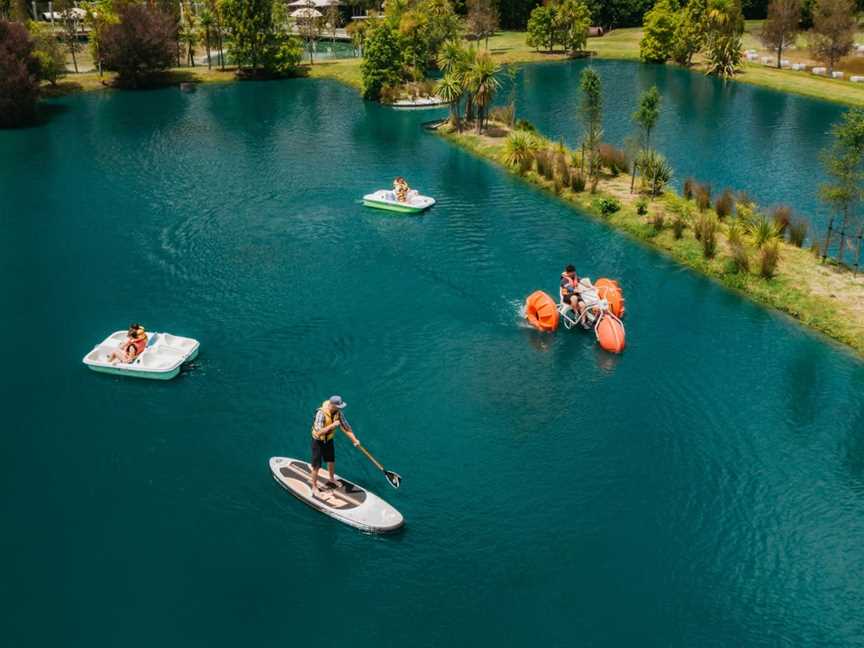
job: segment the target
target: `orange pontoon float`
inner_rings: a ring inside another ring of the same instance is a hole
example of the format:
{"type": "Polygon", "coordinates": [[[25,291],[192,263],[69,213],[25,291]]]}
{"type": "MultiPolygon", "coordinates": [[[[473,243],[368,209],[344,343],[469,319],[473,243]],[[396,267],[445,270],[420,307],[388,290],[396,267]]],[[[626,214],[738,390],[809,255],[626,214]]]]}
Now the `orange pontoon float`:
{"type": "Polygon", "coordinates": [[[619,318],[623,317],[625,309],[623,294],[617,281],[605,278],[600,278],[594,284],[599,297],[608,301],[609,310],[612,314],[619,318]]]}
{"type": "Polygon", "coordinates": [[[559,321],[559,312],[557,308],[556,303],[551,296],[540,290],[531,294],[526,300],[524,309],[525,317],[532,326],[537,329],[544,332],[552,332],[557,329],[559,321]]]}

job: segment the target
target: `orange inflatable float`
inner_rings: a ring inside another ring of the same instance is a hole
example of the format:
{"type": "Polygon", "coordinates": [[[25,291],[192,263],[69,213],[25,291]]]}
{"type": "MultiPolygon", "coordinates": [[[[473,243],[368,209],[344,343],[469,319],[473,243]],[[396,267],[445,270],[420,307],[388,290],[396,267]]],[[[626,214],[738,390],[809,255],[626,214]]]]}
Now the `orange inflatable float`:
{"type": "Polygon", "coordinates": [[[624,315],[625,310],[623,294],[617,281],[605,278],[600,278],[594,284],[599,297],[608,301],[609,310],[612,314],[619,318],[624,315]]]}
{"type": "Polygon", "coordinates": [[[538,290],[527,297],[524,309],[526,318],[533,327],[541,331],[547,332],[551,332],[557,329],[559,321],[559,314],[556,303],[551,296],[542,291],[538,290]]]}
{"type": "Polygon", "coordinates": [[[613,353],[621,353],[625,346],[625,333],[623,325],[618,318],[613,315],[602,315],[595,326],[595,334],[598,342],[601,347],[608,352],[613,353]]]}

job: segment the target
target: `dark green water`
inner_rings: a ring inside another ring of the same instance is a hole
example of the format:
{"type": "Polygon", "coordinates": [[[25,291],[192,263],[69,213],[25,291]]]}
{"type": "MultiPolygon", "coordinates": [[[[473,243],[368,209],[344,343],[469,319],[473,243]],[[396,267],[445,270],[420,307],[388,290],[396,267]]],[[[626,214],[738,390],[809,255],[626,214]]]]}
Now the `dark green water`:
{"type": "Polygon", "coordinates": [[[806,216],[819,228],[827,225],[827,211],[818,198],[818,185],[826,179],[819,160],[820,151],[830,145],[830,126],[842,117],[844,106],[765,89],[743,83],[727,83],[673,66],[639,64],[625,61],[584,61],[524,66],[517,79],[517,114],[535,124],[541,132],[554,139],[562,138],[573,147],[581,140],[582,126],[578,115],[580,74],[590,64],[600,73],[604,90],[604,139],[621,147],[636,133],[631,119],[639,93],[655,84],[663,96],[662,113],[652,140],[673,164],[678,186],[688,174],[712,185],[716,194],[725,187],[748,191],[762,205],[788,204],[806,216]]]}
{"type": "Polygon", "coordinates": [[[419,130],[422,113],[398,112],[361,102],[353,91],[325,81],[208,86],[189,96],[176,91],[75,96],[44,127],[0,134],[0,338],[3,342],[0,532],[2,636],[4,646],[286,646],[449,646],[853,646],[864,644],[864,364],[793,324],[671,264],[490,166],[419,130]],[[339,449],[340,471],[386,496],[408,519],[404,533],[383,539],[364,535],[304,507],[273,483],[266,462],[272,454],[305,455],[313,409],[332,391],[344,394],[359,438],[406,479],[395,492],[344,442],[339,449]],[[620,358],[606,355],[583,333],[537,336],[518,325],[517,304],[534,288],[554,289],[561,264],[573,260],[586,275],[619,277],[627,293],[629,349],[620,358]],[[168,384],[113,378],[88,372],[79,360],[97,340],[131,321],[201,339],[203,351],[193,367],[168,384]],[[364,192],[387,184],[398,173],[441,201],[422,218],[390,217],[355,204],[364,192]]]}

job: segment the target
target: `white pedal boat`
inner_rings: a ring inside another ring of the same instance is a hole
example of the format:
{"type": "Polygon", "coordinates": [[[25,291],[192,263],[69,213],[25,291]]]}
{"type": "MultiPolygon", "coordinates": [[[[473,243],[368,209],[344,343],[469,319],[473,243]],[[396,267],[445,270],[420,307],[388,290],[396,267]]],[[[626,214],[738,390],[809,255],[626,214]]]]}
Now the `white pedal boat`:
{"type": "Polygon", "coordinates": [[[364,195],[363,200],[364,205],[375,208],[402,213],[419,213],[424,211],[434,205],[436,201],[430,197],[421,195],[415,190],[409,190],[406,202],[399,202],[392,190],[381,189],[370,194],[364,195]]]}
{"type": "Polygon", "coordinates": [[[169,380],[178,374],[183,363],[193,360],[197,356],[199,349],[199,342],[191,338],[178,336],[167,333],[148,333],[148,344],[144,351],[130,364],[121,361],[109,362],[108,357],[113,352],[118,352],[121,344],[127,338],[127,331],[117,331],[93,348],[83,359],[83,363],[94,371],[117,375],[164,380],[169,380]]]}
{"type": "Polygon", "coordinates": [[[343,485],[339,488],[328,488],[329,476],[325,466],[321,469],[318,476],[319,486],[322,490],[321,497],[314,496],[310,485],[311,475],[311,467],[306,461],[285,457],[271,457],[268,464],[275,480],[298,499],[315,509],[350,526],[372,533],[386,533],[395,531],[403,526],[404,520],[400,512],[376,495],[336,474],[335,476],[343,485]]]}

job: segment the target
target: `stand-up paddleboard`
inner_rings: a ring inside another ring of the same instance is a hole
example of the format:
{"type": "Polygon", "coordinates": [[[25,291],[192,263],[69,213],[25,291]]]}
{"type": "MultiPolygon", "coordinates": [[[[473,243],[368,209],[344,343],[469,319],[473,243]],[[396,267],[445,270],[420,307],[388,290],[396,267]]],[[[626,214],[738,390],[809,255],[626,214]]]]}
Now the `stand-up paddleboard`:
{"type": "Polygon", "coordinates": [[[385,533],[394,531],[401,527],[404,521],[401,513],[376,495],[337,475],[336,478],[343,484],[339,489],[330,487],[329,476],[325,466],[319,471],[318,480],[319,488],[322,492],[320,496],[314,496],[310,485],[311,467],[306,461],[283,457],[272,457],[269,461],[270,468],[275,480],[296,497],[310,506],[340,521],[356,528],[375,533],[385,533]]]}

